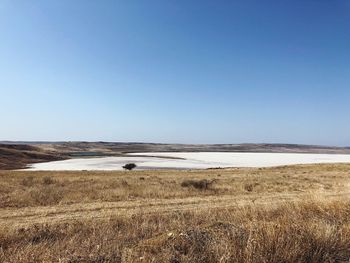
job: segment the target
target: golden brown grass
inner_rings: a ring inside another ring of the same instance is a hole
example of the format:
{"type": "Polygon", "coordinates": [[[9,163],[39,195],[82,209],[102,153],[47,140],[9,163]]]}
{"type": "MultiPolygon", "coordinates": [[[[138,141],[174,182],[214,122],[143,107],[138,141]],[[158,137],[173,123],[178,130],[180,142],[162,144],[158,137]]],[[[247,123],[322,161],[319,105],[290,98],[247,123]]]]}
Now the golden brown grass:
{"type": "Polygon", "coordinates": [[[35,225],[16,229],[10,228],[3,228],[0,236],[0,261],[7,262],[121,262],[122,258],[126,262],[348,262],[350,255],[350,201],[338,201],[329,202],[319,201],[315,202],[284,204],[272,209],[252,206],[238,208],[213,210],[209,212],[180,212],[157,215],[145,215],[141,214],[131,217],[121,217],[99,222],[89,221],[82,219],[68,223],[52,225],[35,225]]]}
{"type": "Polygon", "coordinates": [[[0,207],[20,207],[97,202],[109,202],[142,199],[166,199],[205,196],[219,196],[228,195],[232,196],[247,195],[254,195],[262,196],[267,194],[290,193],[297,193],[315,191],[333,192],[342,190],[347,187],[349,178],[350,165],[311,165],[253,169],[222,169],[179,171],[128,171],[106,172],[34,172],[0,171],[0,207]],[[215,181],[207,191],[202,191],[193,187],[183,187],[182,183],[187,180],[198,181],[202,180],[215,181]]]}
{"type": "Polygon", "coordinates": [[[0,262],[350,262],[350,203],[348,191],[350,172],[350,165],[334,165],[312,165],[259,169],[246,169],[186,171],[81,172],[0,172],[0,262]],[[189,181],[215,180],[209,188],[183,187],[183,181],[189,181]]]}

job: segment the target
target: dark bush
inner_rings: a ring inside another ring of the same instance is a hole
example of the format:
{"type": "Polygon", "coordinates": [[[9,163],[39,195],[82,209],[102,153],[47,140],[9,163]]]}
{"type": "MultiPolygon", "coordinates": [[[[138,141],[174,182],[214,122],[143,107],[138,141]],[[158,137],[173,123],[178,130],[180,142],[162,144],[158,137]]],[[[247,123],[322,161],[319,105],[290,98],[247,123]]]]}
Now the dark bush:
{"type": "Polygon", "coordinates": [[[132,170],[138,166],[134,163],[127,163],[129,164],[126,164],[122,167],[126,170],[132,170]]]}

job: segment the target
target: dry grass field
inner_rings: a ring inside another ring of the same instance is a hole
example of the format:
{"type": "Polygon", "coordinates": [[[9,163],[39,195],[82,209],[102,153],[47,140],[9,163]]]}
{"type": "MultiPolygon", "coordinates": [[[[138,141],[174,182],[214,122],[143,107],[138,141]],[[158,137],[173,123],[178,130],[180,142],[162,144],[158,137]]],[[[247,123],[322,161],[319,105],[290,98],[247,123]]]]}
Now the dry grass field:
{"type": "Polygon", "coordinates": [[[329,165],[311,165],[248,169],[219,169],[180,171],[159,170],[155,171],[83,172],[58,172],[0,171],[0,262],[227,262],[350,262],[350,164],[333,164],[329,165]]]}

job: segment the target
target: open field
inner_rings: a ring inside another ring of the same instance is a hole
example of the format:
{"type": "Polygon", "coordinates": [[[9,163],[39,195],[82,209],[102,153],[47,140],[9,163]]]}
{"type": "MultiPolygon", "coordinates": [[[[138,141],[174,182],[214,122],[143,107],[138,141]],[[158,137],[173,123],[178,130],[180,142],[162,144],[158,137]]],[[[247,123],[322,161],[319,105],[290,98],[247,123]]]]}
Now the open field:
{"type": "Polygon", "coordinates": [[[36,172],[0,171],[0,262],[348,262],[350,258],[350,164],[323,164],[276,167],[272,168],[244,168],[176,171],[172,170],[95,172],[36,172]]]}

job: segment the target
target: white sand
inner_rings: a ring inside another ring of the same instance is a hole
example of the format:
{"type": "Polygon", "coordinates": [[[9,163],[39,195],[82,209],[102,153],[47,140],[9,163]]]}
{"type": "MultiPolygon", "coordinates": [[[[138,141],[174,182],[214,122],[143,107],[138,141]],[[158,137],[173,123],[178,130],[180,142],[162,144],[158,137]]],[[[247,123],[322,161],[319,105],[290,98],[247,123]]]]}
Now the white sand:
{"type": "Polygon", "coordinates": [[[122,166],[127,163],[136,163],[139,169],[162,169],[166,168],[177,169],[203,169],[217,167],[267,167],[285,165],[323,163],[350,163],[350,155],[330,154],[304,154],[282,153],[240,153],[218,152],[169,152],[165,153],[141,153],[129,154],[131,157],[110,157],[75,159],[34,164],[28,170],[122,170],[122,166]],[[176,157],[185,158],[185,160],[148,157],[137,157],[132,155],[147,155],[167,157],[176,157]]]}

